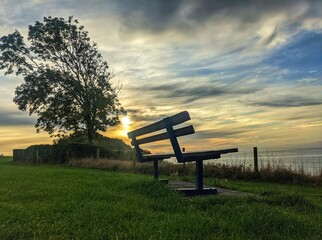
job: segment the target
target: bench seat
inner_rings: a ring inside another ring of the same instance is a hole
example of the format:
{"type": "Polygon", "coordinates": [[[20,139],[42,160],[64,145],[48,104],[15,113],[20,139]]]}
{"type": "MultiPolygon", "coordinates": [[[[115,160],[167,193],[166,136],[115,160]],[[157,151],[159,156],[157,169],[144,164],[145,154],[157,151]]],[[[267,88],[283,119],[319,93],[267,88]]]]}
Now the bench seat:
{"type": "MultiPolygon", "coordinates": [[[[188,152],[182,153],[183,158],[178,160],[179,163],[184,162],[189,162],[203,160],[217,159],[220,158],[220,155],[234,152],[238,152],[238,148],[233,148],[231,149],[218,150],[208,151],[188,152]]],[[[141,162],[145,162],[157,160],[161,160],[168,159],[172,157],[176,157],[174,153],[171,153],[167,154],[153,154],[143,155],[143,161],[141,162]]]]}
{"type": "Polygon", "coordinates": [[[196,161],[205,160],[216,159],[220,158],[221,154],[225,154],[233,152],[238,152],[238,150],[237,148],[231,148],[233,149],[216,150],[210,151],[206,151],[188,152],[182,153],[183,157],[181,160],[179,158],[178,161],[179,163],[186,162],[196,161]]]}
{"type": "Polygon", "coordinates": [[[192,125],[183,127],[177,126],[191,119],[190,118],[189,112],[185,111],[163,119],[154,123],[135,130],[131,132],[128,132],[128,137],[132,140],[131,142],[136,151],[137,159],[141,162],[153,162],[154,175],[154,179],[158,180],[158,161],[175,157],[178,163],[195,162],[196,170],[196,189],[188,189],[180,190],[183,194],[191,196],[192,195],[199,195],[212,194],[216,193],[215,189],[203,189],[203,160],[219,159],[223,153],[224,154],[238,152],[237,148],[207,151],[185,152],[184,148],[181,149],[177,138],[196,133],[192,125]],[[169,139],[174,153],[158,154],[144,154],[140,146],[142,144],[150,143],[159,141],[169,139]]]}
{"type": "Polygon", "coordinates": [[[143,160],[142,158],[141,162],[147,162],[157,160],[161,160],[168,159],[172,157],[175,157],[175,154],[174,153],[171,153],[167,154],[151,154],[143,155],[143,160]]]}

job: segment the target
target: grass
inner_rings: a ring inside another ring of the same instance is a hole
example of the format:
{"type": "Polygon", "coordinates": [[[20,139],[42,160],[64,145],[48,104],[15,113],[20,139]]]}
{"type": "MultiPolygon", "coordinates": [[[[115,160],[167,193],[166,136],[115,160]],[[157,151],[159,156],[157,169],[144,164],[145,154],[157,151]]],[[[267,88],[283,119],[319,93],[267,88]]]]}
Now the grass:
{"type": "Polygon", "coordinates": [[[136,174],[90,169],[43,165],[14,165],[8,159],[0,158],[0,239],[322,239],[322,218],[321,189],[313,186],[291,186],[287,185],[223,180],[205,179],[207,184],[217,184],[235,189],[245,190],[259,194],[252,197],[224,196],[217,196],[185,198],[172,191],[165,185],[151,180],[151,175],[136,174]]]}
{"type": "MultiPolygon", "coordinates": [[[[223,164],[214,163],[212,164],[204,164],[204,177],[233,179],[237,180],[253,180],[265,182],[290,183],[294,184],[317,185],[322,185],[322,172],[318,175],[313,176],[302,171],[296,172],[290,169],[278,166],[276,167],[266,167],[260,169],[259,173],[255,173],[251,168],[242,165],[236,166],[231,166],[223,164]]],[[[141,173],[153,173],[153,166],[152,162],[140,163],[135,164],[133,161],[105,159],[97,159],[87,158],[89,159],[75,160],[68,161],[69,166],[101,169],[126,172],[141,173]]],[[[188,163],[184,166],[183,164],[175,164],[163,162],[160,162],[158,168],[159,174],[170,176],[193,176],[195,173],[195,167],[194,163],[188,163]]]]}

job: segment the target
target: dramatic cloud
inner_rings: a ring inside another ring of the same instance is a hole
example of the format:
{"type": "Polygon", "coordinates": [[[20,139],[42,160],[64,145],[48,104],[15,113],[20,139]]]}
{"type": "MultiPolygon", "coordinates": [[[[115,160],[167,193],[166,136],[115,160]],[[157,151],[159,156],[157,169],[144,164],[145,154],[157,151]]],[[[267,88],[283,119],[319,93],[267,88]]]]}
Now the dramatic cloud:
{"type": "MultiPolygon", "coordinates": [[[[119,97],[133,122],[129,129],[118,127],[109,129],[108,133],[127,141],[126,132],[130,130],[184,110],[189,111],[197,133],[184,143],[191,149],[196,142],[203,147],[248,146],[261,145],[266,147],[290,144],[294,146],[321,142],[322,130],[322,0],[282,0],[278,1],[256,0],[229,0],[136,0],[101,1],[97,0],[16,1],[2,0],[0,7],[0,35],[5,35],[17,29],[26,36],[27,26],[49,15],[63,17],[74,15],[89,32],[92,40],[96,42],[115,74],[114,83],[123,85],[119,97]]],[[[7,129],[0,135],[0,141],[10,135],[7,127],[11,125],[11,133],[16,133],[15,126],[28,124],[30,132],[34,132],[34,118],[30,118],[24,113],[20,113],[12,103],[15,87],[21,83],[23,79],[13,76],[0,77],[0,128],[7,129]]],[[[24,129],[17,138],[26,141],[24,129]]],[[[158,145],[159,150],[166,145],[158,145]]]]}
{"type": "Polygon", "coordinates": [[[173,84],[166,84],[157,86],[145,87],[144,91],[152,92],[156,98],[165,98],[169,99],[175,98],[179,98],[183,100],[187,103],[200,99],[212,97],[231,96],[242,94],[247,94],[256,92],[259,89],[251,88],[245,88],[241,86],[238,88],[232,88],[235,86],[216,86],[216,84],[204,84],[200,86],[193,86],[189,87],[179,83],[173,84]]]}
{"type": "Polygon", "coordinates": [[[292,96],[285,96],[278,99],[270,99],[269,101],[265,102],[260,102],[254,103],[254,105],[272,107],[298,107],[307,106],[318,105],[322,105],[322,99],[313,99],[308,97],[292,96]]]}
{"type": "Polygon", "coordinates": [[[33,117],[29,117],[27,113],[23,112],[13,111],[5,111],[2,109],[1,108],[0,117],[0,126],[13,126],[22,125],[24,126],[34,124],[36,123],[36,119],[33,117]]]}

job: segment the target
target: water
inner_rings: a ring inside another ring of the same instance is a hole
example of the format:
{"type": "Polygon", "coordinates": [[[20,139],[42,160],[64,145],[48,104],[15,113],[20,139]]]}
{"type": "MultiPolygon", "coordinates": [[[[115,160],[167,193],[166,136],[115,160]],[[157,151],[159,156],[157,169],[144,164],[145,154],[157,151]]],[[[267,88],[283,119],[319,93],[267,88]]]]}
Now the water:
{"type": "MultiPolygon", "coordinates": [[[[264,150],[258,149],[258,162],[259,168],[263,167],[267,167],[278,168],[278,167],[287,168],[297,172],[302,171],[309,174],[314,175],[319,175],[322,169],[322,149],[268,149],[264,150]]],[[[214,160],[219,163],[231,165],[243,165],[252,168],[254,167],[253,152],[245,151],[233,154],[222,155],[222,159],[214,160]]]]}
{"type": "MultiPolygon", "coordinates": [[[[259,169],[265,167],[278,168],[280,167],[290,169],[296,172],[304,171],[305,173],[313,175],[317,175],[321,173],[322,169],[322,148],[316,149],[310,148],[312,149],[258,149],[258,161],[259,169]]],[[[252,151],[241,151],[237,153],[222,154],[220,159],[205,161],[205,163],[217,163],[224,164],[232,166],[236,166],[242,165],[247,167],[254,168],[254,159],[252,151]]],[[[169,159],[168,162],[176,162],[176,159],[169,159]]]]}

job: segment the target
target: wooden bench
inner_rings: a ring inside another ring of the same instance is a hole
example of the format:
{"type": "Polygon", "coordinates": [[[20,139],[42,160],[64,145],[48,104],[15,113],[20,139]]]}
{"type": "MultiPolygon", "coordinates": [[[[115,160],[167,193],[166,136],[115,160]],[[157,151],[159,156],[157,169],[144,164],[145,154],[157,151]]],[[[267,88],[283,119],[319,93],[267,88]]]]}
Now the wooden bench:
{"type": "Polygon", "coordinates": [[[235,152],[239,152],[237,148],[219,150],[194,152],[182,152],[178,141],[178,137],[196,133],[192,125],[174,129],[174,127],[191,119],[188,112],[185,111],[163,119],[157,122],[128,133],[128,136],[131,140],[136,151],[137,159],[141,162],[146,162],[153,161],[154,167],[154,179],[158,180],[158,161],[170,158],[175,156],[179,163],[182,163],[194,161],[196,162],[196,189],[177,189],[187,195],[201,195],[218,193],[215,188],[203,188],[203,160],[217,159],[220,158],[221,154],[225,154],[235,152]],[[140,145],[167,139],[171,140],[170,141],[174,152],[165,154],[143,154],[140,145]],[[151,136],[151,134],[163,130],[166,131],[151,136]]]}

